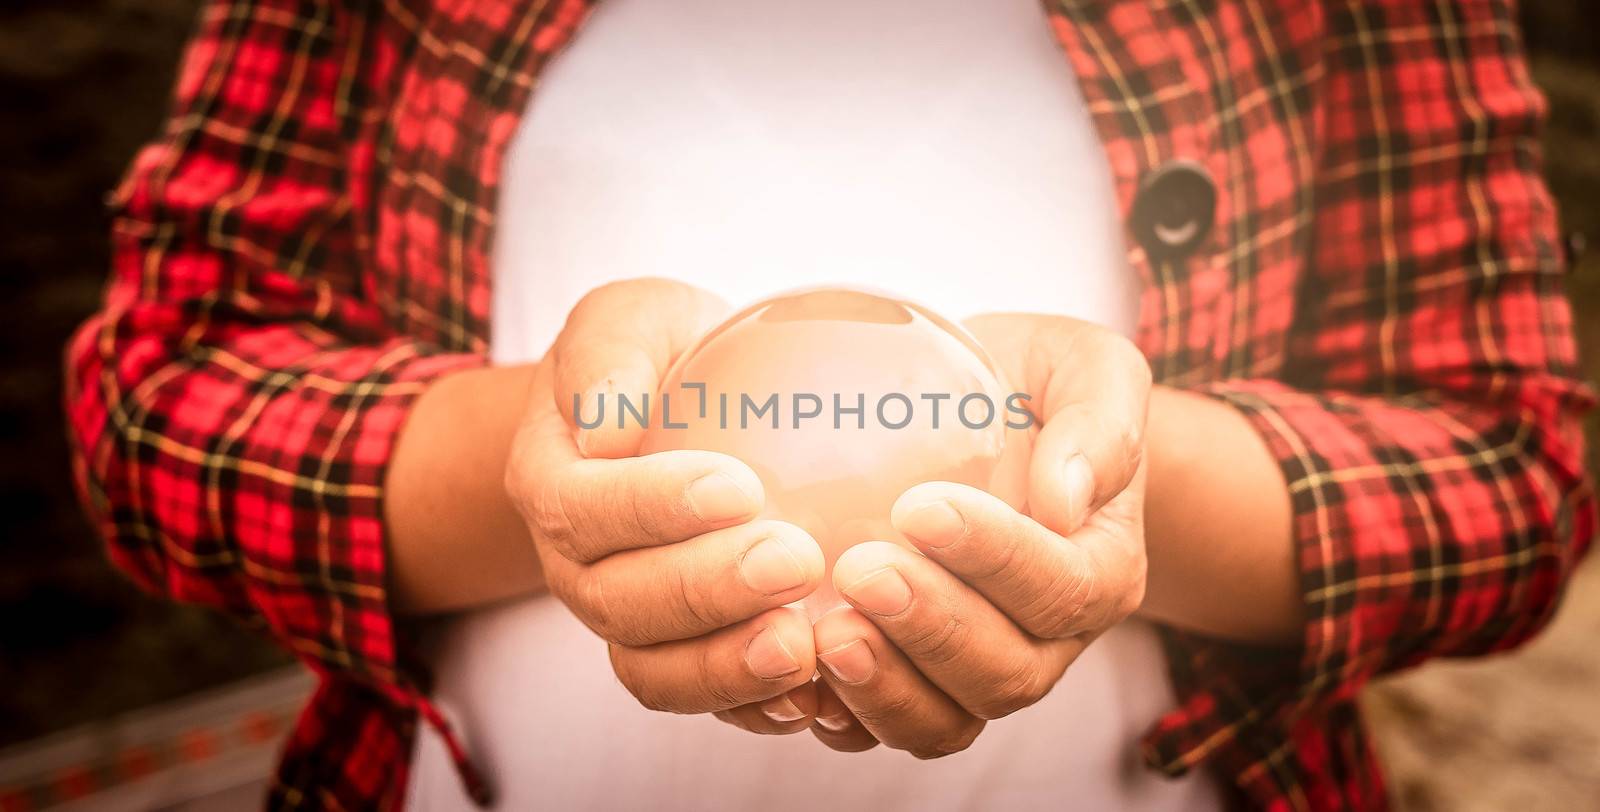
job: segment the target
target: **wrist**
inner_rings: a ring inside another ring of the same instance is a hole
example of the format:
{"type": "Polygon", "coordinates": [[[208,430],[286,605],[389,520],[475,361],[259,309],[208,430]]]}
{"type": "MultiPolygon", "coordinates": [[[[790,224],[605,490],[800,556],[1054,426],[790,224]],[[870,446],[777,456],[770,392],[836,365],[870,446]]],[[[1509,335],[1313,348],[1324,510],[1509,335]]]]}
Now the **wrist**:
{"type": "Polygon", "coordinates": [[[1299,640],[1304,609],[1294,548],[1288,489],[1278,463],[1245,415],[1230,405],[1209,396],[1162,386],[1152,387],[1146,430],[1148,477],[1145,514],[1149,579],[1142,615],[1209,634],[1252,642],[1281,643],[1299,640]]]}
{"type": "Polygon", "coordinates": [[[392,600],[397,612],[420,614],[457,610],[527,594],[542,587],[542,574],[527,529],[503,489],[504,471],[513,435],[523,413],[534,365],[464,370],[436,379],[415,401],[397,440],[386,479],[385,512],[388,531],[392,600]]]}
{"type": "Polygon", "coordinates": [[[1201,445],[1194,441],[1194,433],[1204,429],[1195,425],[1194,415],[1210,403],[1208,398],[1161,385],[1151,387],[1145,434],[1145,455],[1148,475],[1145,504],[1146,544],[1151,554],[1158,555],[1183,535],[1177,531],[1183,524],[1186,494],[1193,493],[1192,481],[1196,471],[1207,470],[1201,445]],[[1195,400],[1205,401],[1196,405],[1195,400]]]}

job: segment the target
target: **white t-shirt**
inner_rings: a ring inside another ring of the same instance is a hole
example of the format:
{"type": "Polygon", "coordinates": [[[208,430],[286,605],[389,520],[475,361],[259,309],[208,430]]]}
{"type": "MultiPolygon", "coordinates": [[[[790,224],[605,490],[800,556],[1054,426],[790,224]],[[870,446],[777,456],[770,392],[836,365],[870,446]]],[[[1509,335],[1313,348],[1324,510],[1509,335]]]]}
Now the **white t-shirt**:
{"type": "MultiPolygon", "coordinates": [[[[994,309],[1064,313],[1131,333],[1136,317],[1136,281],[1125,263],[1109,170],[1084,103],[1037,0],[607,0],[545,72],[504,166],[494,260],[492,356],[501,364],[539,358],[580,296],[607,281],[650,275],[675,277],[723,295],[736,307],[793,287],[837,283],[866,285],[921,302],[953,319],[994,309]]],[[[970,750],[928,763],[885,748],[853,754],[831,752],[808,734],[761,738],[706,716],[677,716],[646,711],[615,681],[603,642],[547,596],[473,613],[448,623],[435,658],[436,698],[496,787],[500,808],[806,809],[1049,808],[1199,810],[1219,808],[1218,788],[1202,773],[1171,781],[1140,766],[1136,740],[1174,701],[1154,630],[1139,621],[1125,622],[1091,646],[1042,702],[988,726],[970,750]]],[[[430,729],[418,741],[409,801],[417,809],[468,808],[444,744],[430,729]]]]}

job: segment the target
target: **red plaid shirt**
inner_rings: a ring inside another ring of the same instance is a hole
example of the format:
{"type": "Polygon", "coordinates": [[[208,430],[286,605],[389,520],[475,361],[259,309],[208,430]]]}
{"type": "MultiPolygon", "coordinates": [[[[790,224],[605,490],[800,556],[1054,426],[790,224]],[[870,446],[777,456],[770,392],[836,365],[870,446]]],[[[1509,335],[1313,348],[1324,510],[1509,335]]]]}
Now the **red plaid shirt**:
{"type": "MultiPolygon", "coordinates": [[[[1125,216],[1144,177],[1175,159],[1196,160],[1217,182],[1215,225],[1198,251],[1178,262],[1155,261],[1131,240],[1130,260],[1144,282],[1139,340],[1161,382],[1208,393],[1244,411],[1280,461],[1289,484],[1308,621],[1298,650],[1268,652],[1167,632],[1181,703],[1144,739],[1147,763],[1170,774],[1204,765],[1264,809],[1381,807],[1385,795],[1352,699],[1369,678],[1437,656],[1480,654],[1524,641],[1548,619],[1566,576],[1595,530],[1594,502],[1582,472],[1579,415],[1591,402],[1576,369],[1554,208],[1538,173],[1543,102],[1530,81],[1506,1],[1055,0],[1045,5],[1103,139],[1125,216]]],[[[289,745],[270,802],[281,807],[365,808],[399,803],[417,718],[441,725],[386,603],[383,472],[410,402],[435,376],[484,362],[489,298],[488,254],[502,157],[540,69],[580,25],[588,5],[578,0],[217,0],[209,5],[181,69],[172,116],[115,194],[115,265],[104,308],[71,341],[68,399],[82,490],[117,563],[153,591],[221,608],[264,626],[325,678],[289,745]]]]}

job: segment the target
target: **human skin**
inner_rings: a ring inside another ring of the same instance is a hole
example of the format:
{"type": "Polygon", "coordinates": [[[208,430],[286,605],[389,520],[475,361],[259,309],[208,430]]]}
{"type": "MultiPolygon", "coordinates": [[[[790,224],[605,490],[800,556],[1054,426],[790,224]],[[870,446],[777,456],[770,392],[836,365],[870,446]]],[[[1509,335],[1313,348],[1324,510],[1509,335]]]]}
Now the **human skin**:
{"type": "Polygon", "coordinates": [[[974,489],[946,484],[919,485],[901,497],[891,520],[927,557],[887,544],[862,544],[839,558],[833,581],[852,603],[809,626],[799,612],[781,607],[816,588],[823,571],[821,551],[802,530],[779,523],[751,520],[761,509],[761,483],[742,462],[707,452],[676,451],[634,459],[642,429],[606,427],[574,434],[558,404],[601,391],[653,391],[674,357],[727,313],[716,297],[671,281],[637,280],[600,288],[576,308],[542,364],[459,373],[437,381],[418,401],[399,440],[387,483],[394,599],[400,611],[426,613],[459,609],[548,588],[609,643],[618,678],[646,707],[681,712],[705,712],[761,734],[811,731],[835,749],[860,750],[880,742],[927,757],[963,749],[987,720],[1028,706],[1052,686],[1086,644],[1130,612],[1221,637],[1266,644],[1293,643],[1303,611],[1292,558],[1287,489],[1273,459],[1243,415],[1209,398],[1149,384],[1148,368],[1130,343],[1095,326],[1062,318],[1014,315],[983,317],[967,325],[1038,405],[1042,426],[1029,483],[1030,517],[974,489]]]}

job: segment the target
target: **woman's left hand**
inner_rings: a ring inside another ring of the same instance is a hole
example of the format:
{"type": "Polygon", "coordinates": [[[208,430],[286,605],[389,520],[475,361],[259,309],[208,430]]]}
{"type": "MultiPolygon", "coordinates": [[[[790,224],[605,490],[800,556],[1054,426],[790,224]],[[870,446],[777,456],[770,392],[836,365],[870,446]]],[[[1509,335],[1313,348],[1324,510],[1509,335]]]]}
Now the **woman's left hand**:
{"type": "Polygon", "coordinates": [[[846,551],[835,565],[833,580],[848,603],[814,623],[816,650],[825,667],[814,734],[831,748],[855,751],[882,743],[928,759],[968,748],[988,721],[1038,703],[1087,645],[1140,606],[1145,586],[1143,433],[1151,375],[1144,357],[1128,340],[1103,328],[1068,318],[1010,314],[979,317],[966,323],[1011,380],[1032,398],[1029,405],[1040,428],[1030,462],[1027,515],[977,488],[940,481],[908,489],[893,507],[892,522],[926,557],[887,542],[868,542],[846,551]]]}

